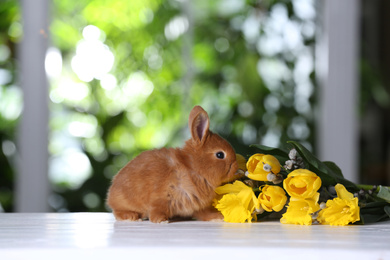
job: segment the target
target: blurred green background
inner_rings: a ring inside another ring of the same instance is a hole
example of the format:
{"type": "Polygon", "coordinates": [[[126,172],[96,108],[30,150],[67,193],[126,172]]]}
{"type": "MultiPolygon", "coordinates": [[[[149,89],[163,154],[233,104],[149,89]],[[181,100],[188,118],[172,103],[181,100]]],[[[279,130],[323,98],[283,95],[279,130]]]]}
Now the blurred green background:
{"type": "MultiPolygon", "coordinates": [[[[203,106],[211,117],[211,129],[226,138],[239,153],[248,154],[248,145],[254,142],[277,147],[289,140],[298,140],[315,151],[315,130],[316,89],[314,66],[314,53],[316,26],[316,10],[315,1],[264,0],[260,1],[221,0],[217,1],[149,0],[136,1],[120,0],[65,1],[53,0],[51,4],[51,24],[40,32],[49,36],[50,46],[47,53],[46,68],[50,84],[49,95],[50,99],[49,176],[53,191],[48,200],[53,211],[106,211],[105,196],[112,177],[132,158],[144,150],[168,146],[181,146],[188,137],[187,124],[188,113],[195,103],[203,106]]],[[[0,205],[5,212],[13,211],[13,190],[18,152],[16,141],[17,124],[22,112],[22,93],[18,85],[16,48],[23,34],[19,2],[14,0],[1,0],[0,11],[0,205]]],[[[362,83],[361,113],[362,119],[371,103],[388,110],[388,94],[379,72],[362,57],[362,83]],[[375,91],[382,91],[381,100],[375,99],[375,91]]],[[[389,184],[386,176],[381,179],[369,180],[381,184],[389,184]]],[[[365,161],[364,148],[361,157],[362,169],[371,161],[365,161]]],[[[383,152],[383,164],[389,153],[383,152]]]]}

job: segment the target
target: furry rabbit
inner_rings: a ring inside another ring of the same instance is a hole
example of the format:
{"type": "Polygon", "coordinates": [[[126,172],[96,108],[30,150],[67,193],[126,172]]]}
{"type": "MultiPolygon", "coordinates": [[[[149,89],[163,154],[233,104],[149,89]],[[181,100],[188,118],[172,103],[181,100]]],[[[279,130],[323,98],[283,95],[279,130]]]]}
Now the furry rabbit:
{"type": "Polygon", "coordinates": [[[128,163],[113,179],[112,184],[108,191],[107,202],[111,208],[117,220],[128,220],[133,221],[146,218],[155,223],[165,222],[174,217],[192,217],[201,220],[223,219],[222,215],[211,206],[215,194],[214,190],[223,183],[233,180],[238,169],[235,152],[231,145],[219,135],[212,133],[209,129],[209,116],[200,106],[195,106],[191,111],[189,117],[189,127],[192,138],[188,139],[182,148],[167,148],[145,151],[128,163]]]}

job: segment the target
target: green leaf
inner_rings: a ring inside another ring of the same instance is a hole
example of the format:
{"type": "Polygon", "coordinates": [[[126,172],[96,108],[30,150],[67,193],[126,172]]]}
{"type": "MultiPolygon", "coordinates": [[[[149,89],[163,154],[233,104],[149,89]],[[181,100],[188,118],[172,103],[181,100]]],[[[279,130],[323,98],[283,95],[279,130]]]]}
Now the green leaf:
{"type": "Polygon", "coordinates": [[[372,202],[364,203],[364,202],[359,205],[362,210],[366,208],[382,208],[387,205],[388,205],[388,203],[384,201],[374,201],[376,202],[372,202]]]}
{"type": "Polygon", "coordinates": [[[331,170],[336,174],[340,176],[340,177],[344,177],[341,170],[334,162],[328,161],[323,161],[324,164],[331,170]]]}
{"type": "Polygon", "coordinates": [[[250,145],[250,147],[255,148],[264,154],[268,154],[276,157],[282,165],[288,160],[288,155],[289,151],[281,148],[276,148],[262,145],[254,144],[252,145],[250,145]]]}
{"type": "Polygon", "coordinates": [[[388,205],[384,207],[384,210],[386,214],[390,217],[390,205],[388,205]]]}
{"type": "Polygon", "coordinates": [[[300,155],[308,164],[314,168],[319,170],[322,172],[327,173],[331,171],[327,166],[318,159],[308,150],[302,145],[300,143],[293,141],[288,141],[288,143],[292,144],[296,150],[297,150],[300,155]]]}
{"type": "Polygon", "coordinates": [[[356,224],[363,224],[374,223],[388,219],[390,217],[386,214],[382,214],[378,215],[374,214],[361,214],[361,220],[356,224]]]}
{"type": "Polygon", "coordinates": [[[390,191],[389,187],[383,186],[379,186],[379,191],[377,195],[377,197],[382,199],[389,203],[390,203],[390,191]]]}
{"type": "Polygon", "coordinates": [[[252,147],[256,148],[266,154],[275,155],[281,156],[288,157],[288,153],[290,152],[281,148],[276,148],[262,145],[254,144],[249,146],[252,147]]]}
{"type": "Polygon", "coordinates": [[[384,206],[382,206],[380,207],[361,208],[360,210],[360,213],[363,215],[369,214],[372,215],[383,215],[385,213],[384,210],[384,206]]]}
{"type": "Polygon", "coordinates": [[[360,223],[361,224],[373,223],[388,219],[390,218],[390,206],[387,202],[383,201],[379,201],[381,202],[371,202],[366,204],[362,204],[360,208],[360,214],[361,218],[360,223]]]}
{"type": "Polygon", "coordinates": [[[326,166],[331,164],[329,163],[323,163],[317,158],[308,150],[304,146],[297,142],[293,141],[288,141],[288,143],[292,144],[298,152],[305,162],[309,164],[309,169],[317,174],[321,179],[324,185],[328,186],[331,185],[335,185],[338,183],[342,184],[348,189],[358,190],[357,189],[356,185],[350,181],[344,178],[340,174],[341,170],[335,170],[340,172],[336,173],[331,168],[335,168],[335,164],[330,167],[326,166]]]}

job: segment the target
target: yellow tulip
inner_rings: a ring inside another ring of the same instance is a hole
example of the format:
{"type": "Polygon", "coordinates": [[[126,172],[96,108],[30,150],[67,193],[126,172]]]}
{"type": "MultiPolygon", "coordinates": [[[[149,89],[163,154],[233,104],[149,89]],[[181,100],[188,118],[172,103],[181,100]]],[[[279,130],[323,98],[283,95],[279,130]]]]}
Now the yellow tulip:
{"type": "Polygon", "coordinates": [[[353,223],[360,220],[360,209],[358,205],[358,198],[355,198],[352,193],[348,192],[344,186],[338,183],[335,187],[338,197],[327,201],[325,209],[321,210],[317,219],[321,224],[339,225],[344,226],[350,224],[348,223],[353,223]]]}
{"type": "Polygon", "coordinates": [[[322,183],[320,178],[314,173],[308,170],[304,169],[297,169],[290,173],[287,177],[283,182],[283,186],[287,193],[292,197],[299,199],[306,199],[311,198],[315,196],[322,183]]]}
{"type": "Polygon", "coordinates": [[[286,224],[312,225],[312,214],[320,209],[318,202],[319,194],[312,197],[314,198],[308,199],[294,199],[290,200],[286,213],[282,214],[281,223],[286,224]]]}
{"type": "Polygon", "coordinates": [[[253,192],[252,188],[240,181],[236,181],[232,184],[226,184],[222,186],[217,187],[215,190],[215,191],[218,195],[222,195],[232,193],[236,193],[236,194],[243,190],[249,190],[253,192]]]}
{"type": "Polygon", "coordinates": [[[221,200],[220,199],[215,207],[222,213],[224,217],[224,221],[232,223],[243,223],[247,221],[250,223],[252,219],[252,212],[248,208],[248,198],[250,195],[247,191],[243,191],[237,194],[232,193],[224,195],[221,200]]]}
{"type": "Polygon", "coordinates": [[[260,208],[259,202],[251,187],[249,187],[240,181],[236,181],[232,184],[227,184],[216,188],[215,192],[222,198],[214,202],[214,207],[220,211],[223,215],[226,222],[236,222],[240,223],[246,221],[251,222],[252,218],[252,214],[256,208],[260,208]]]}
{"type": "Polygon", "coordinates": [[[281,168],[279,161],[273,156],[271,155],[257,154],[253,154],[249,159],[246,165],[247,166],[248,174],[247,176],[251,179],[259,181],[267,181],[267,175],[270,173],[277,174],[280,172],[281,168]]]}
{"type": "Polygon", "coordinates": [[[269,185],[265,185],[262,190],[258,198],[261,206],[264,210],[269,212],[274,211],[278,212],[278,211],[282,210],[285,204],[286,204],[287,198],[285,191],[281,187],[277,186],[269,185]]]}
{"type": "Polygon", "coordinates": [[[336,192],[338,197],[341,199],[349,200],[353,200],[355,198],[353,194],[347,191],[347,189],[341,184],[336,184],[335,187],[336,192]]]}

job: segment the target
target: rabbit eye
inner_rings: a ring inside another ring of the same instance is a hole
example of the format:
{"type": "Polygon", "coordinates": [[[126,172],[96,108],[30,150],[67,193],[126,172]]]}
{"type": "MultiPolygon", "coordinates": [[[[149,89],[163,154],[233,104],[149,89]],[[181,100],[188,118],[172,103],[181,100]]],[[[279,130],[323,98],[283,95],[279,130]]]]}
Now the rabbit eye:
{"type": "Polygon", "coordinates": [[[224,159],[225,157],[225,156],[224,152],[220,151],[215,154],[218,159],[224,159]]]}

